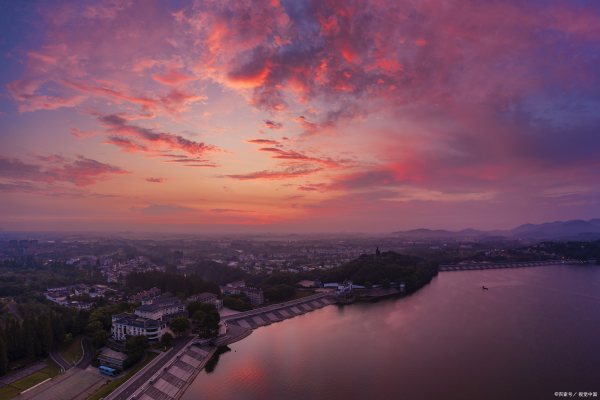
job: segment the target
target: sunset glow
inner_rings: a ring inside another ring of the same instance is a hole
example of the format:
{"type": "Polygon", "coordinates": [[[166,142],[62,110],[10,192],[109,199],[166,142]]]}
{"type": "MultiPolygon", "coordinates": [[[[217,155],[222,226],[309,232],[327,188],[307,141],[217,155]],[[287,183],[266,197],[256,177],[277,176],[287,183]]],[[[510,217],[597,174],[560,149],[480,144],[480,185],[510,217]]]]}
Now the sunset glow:
{"type": "Polygon", "coordinates": [[[508,228],[524,223],[600,216],[600,73],[600,4],[592,1],[478,1],[474,0],[264,1],[111,1],[72,1],[4,2],[2,6],[0,96],[0,228],[16,230],[106,230],[207,232],[262,231],[291,232],[389,231],[419,227],[444,228],[508,228]]]}

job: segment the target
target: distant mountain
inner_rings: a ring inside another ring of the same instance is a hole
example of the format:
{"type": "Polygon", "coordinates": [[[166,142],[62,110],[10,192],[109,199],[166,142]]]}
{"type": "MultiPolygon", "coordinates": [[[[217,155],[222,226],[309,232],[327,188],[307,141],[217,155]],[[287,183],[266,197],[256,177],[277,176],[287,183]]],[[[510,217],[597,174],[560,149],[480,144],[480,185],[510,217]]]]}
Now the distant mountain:
{"type": "Polygon", "coordinates": [[[472,229],[466,229],[459,231],[420,229],[393,232],[392,235],[401,238],[420,240],[428,239],[433,240],[444,240],[475,239],[498,237],[535,240],[554,239],[589,240],[595,240],[600,239],[600,218],[588,220],[578,220],[560,221],[538,224],[524,224],[510,230],[506,230],[484,231],[472,229]]]}
{"type": "Polygon", "coordinates": [[[528,224],[522,225],[508,232],[514,237],[518,237],[534,239],[571,239],[600,237],[600,219],[593,219],[588,221],[582,220],[557,221],[549,223],[537,224],[528,224]]]}
{"type": "Polygon", "coordinates": [[[470,229],[465,229],[461,231],[437,230],[425,229],[417,229],[406,231],[400,231],[392,233],[395,236],[410,239],[455,239],[472,237],[474,238],[487,235],[487,232],[470,229]]]}

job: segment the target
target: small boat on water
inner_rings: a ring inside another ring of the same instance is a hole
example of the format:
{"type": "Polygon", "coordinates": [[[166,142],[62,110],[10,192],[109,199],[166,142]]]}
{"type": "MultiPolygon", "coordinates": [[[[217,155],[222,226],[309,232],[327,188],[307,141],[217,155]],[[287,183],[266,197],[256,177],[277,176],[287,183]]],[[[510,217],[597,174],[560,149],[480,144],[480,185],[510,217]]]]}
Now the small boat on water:
{"type": "Polygon", "coordinates": [[[489,290],[488,287],[487,287],[484,285],[482,285],[482,290],[489,290]]]}

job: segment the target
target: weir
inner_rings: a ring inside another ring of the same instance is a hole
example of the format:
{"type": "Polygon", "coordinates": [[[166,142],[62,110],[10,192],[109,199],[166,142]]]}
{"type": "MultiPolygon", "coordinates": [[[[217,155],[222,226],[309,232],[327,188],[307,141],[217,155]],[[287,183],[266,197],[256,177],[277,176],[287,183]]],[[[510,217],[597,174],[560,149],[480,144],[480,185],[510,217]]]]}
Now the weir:
{"type": "Polygon", "coordinates": [[[456,264],[440,265],[438,270],[441,272],[461,271],[468,270],[477,270],[496,269],[517,268],[536,267],[567,264],[581,264],[582,262],[578,260],[572,260],[552,260],[546,261],[524,262],[491,263],[456,264]]]}

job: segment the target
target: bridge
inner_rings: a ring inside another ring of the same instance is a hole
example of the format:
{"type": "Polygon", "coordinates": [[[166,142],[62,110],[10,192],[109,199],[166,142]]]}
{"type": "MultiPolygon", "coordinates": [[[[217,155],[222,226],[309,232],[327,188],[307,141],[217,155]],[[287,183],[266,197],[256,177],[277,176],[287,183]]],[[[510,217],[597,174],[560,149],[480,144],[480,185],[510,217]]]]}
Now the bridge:
{"type": "Polygon", "coordinates": [[[556,265],[569,264],[581,264],[581,260],[574,260],[569,259],[565,260],[552,260],[544,261],[522,262],[491,263],[454,264],[440,265],[438,271],[443,272],[473,270],[501,269],[514,268],[536,267],[556,265]]]}

